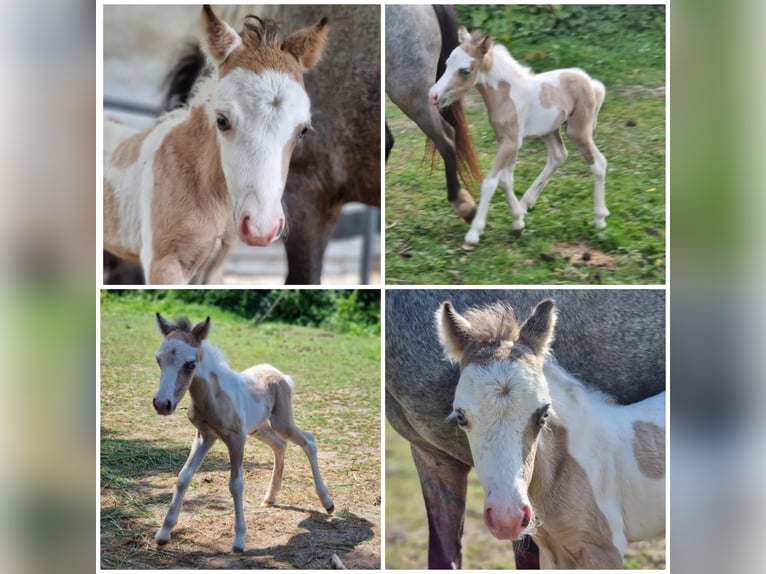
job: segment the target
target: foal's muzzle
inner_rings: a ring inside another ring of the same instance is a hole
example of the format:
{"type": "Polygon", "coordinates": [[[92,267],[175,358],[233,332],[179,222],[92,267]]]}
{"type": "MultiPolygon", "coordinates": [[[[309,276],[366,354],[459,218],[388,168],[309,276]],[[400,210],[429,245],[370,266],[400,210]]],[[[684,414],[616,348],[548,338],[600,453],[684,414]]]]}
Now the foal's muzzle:
{"type": "Polygon", "coordinates": [[[172,414],[173,410],[173,406],[171,400],[158,401],[156,397],[153,400],[153,405],[157,413],[161,415],[168,415],[172,414]]]}

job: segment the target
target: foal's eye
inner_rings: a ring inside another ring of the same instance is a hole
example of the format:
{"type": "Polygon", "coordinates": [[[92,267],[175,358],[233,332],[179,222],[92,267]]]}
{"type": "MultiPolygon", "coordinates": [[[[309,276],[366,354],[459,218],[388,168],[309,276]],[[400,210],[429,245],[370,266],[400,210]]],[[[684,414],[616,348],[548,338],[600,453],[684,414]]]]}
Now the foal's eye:
{"type": "Polygon", "coordinates": [[[469,68],[463,68],[459,70],[459,73],[464,76],[466,76],[470,75],[471,71],[471,69],[469,68]]]}
{"type": "Polygon", "coordinates": [[[186,370],[191,371],[195,369],[196,368],[196,364],[194,361],[190,361],[186,363],[185,364],[184,366],[186,370]]]}
{"type": "Polygon", "coordinates": [[[299,132],[298,136],[300,140],[303,140],[309,130],[309,126],[304,126],[302,130],[299,132]]]}
{"type": "Polygon", "coordinates": [[[458,425],[462,428],[466,428],[468,425],[468,421],[466,417],[463,409],[456,409],[453,413],[453,418],[458,425]]]}
{"type": "Polygon", "coordinates": [[[550,404],[546,404],[541,408],[538,420],[538,424],[542,426],[543,425],[545,424],[549,416],[549,410],[551,406],[550,404]]]}
{"type": "Polygon", "coordinates": [[[228,119],[224,114],[218,113],[216,117],[216,124],[219,130],[223,132],[230,130],[231,126],[228,119]]]}

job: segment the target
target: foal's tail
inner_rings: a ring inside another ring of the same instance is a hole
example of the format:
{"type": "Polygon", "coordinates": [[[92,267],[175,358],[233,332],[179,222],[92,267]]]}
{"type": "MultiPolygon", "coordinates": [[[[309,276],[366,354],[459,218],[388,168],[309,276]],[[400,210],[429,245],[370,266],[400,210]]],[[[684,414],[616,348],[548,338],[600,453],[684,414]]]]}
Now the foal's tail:
{"type": "MultiPolygon", "coordinates": [[[[469,132],[467,119],[460,99],[448,107],[440,110],[441,115],[453,128],[455,132],[455,141],[458,175],[466,188],[473,188],[482,178],[475,149],[469,132]]],[[[458,22],[457,15],[453,6],[434,5],[433,7],[440,29],[442,41],[442,46],[437,65],[436,77],[434,81],[442,75],[446,67],[446,60],[450,54],[459,44],[457,34],[458,22]]],[[[436,147],[429,140],[429,149],[433,165],[435,159],[436,147]]]]}
{"type": "Polygon", "coordinates": [[[598,80],[594,79],[591,79],[596,98],[596,107],[594,116],[593,121],[593,128],[594,133],[597,125],[597,118],[605,98],[605,94],[606,92],[604,84],[598,80]]]}

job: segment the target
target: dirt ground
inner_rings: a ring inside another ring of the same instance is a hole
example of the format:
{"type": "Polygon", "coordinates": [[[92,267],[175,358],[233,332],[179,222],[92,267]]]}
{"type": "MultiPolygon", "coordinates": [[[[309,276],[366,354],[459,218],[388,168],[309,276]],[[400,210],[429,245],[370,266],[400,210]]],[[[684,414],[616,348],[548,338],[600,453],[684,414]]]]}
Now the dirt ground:
{"type": "Polygon", "coordinates": [[[216,445],[195,477],[187,493],[178,524],[173,531],[171,541],[163,548],[158,548],[153,539],[168,507],[175,483],[175,473],[167,472],[137,476],[129,494],[118,483],[102,488],[102,520],[106,514],[110,528],[102,528],[101,552],[102,568],[273,569],[321,569],[330,567],[332,553],[336,553],[348,569],[376,569],[380,567],[379,491],[350,488],[357,481],[377,481],[377,477],[360,476],[371,472],[354,468],[339,460],[336,453],[320,446],[319,462],[325,481],[330,485],[336,508],[332,515],[326,514],[314,493],[307,461],[298,447],[291,447],[278,504],[272,507],[259,506],[271,473],[270,464],[251,464],[256,456],[265,462],[268,451],[251,440],[245,478],[246,551],[241,554],[232,554],[234,512],[228,488],[229,471],[226,453],[222,445],[216,445]],[[125,499],[131,497],[144,513],[126,510],[125,499]]]}

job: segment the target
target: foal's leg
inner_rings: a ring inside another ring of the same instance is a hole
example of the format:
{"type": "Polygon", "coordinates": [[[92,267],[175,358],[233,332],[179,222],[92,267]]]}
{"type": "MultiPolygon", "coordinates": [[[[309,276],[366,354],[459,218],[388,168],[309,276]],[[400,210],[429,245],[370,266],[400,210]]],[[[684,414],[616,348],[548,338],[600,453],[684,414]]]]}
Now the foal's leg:
{"type": "Polygon", "coordinates": [[[216,440],[214,436],[204,436],[198,431],[192,444],[190,452],[186,462],[179,474],[177,479],[175,491],[169,508],[164,520],[162,526],[155,536],[155,539],[158,545],[165,545],[170,539],[171,531],[176,524],[185,493],[190,483],[193,476],[207,453],[216,440]]]}
{"type": "Polygon", "coordinates": [[[329,495],[329,489],[323,481],[318,465],[317,456],[317,450],[315,440],[312,434],[299,428],[294,422],[290,425],[281,426],[272,419],[273,428],[284,438],[296,444],[302,448],[309,460],[315,485],[316,493],[326,511],[331,514],[334,510],[334,504],[333,500],[329,495]]]}
{"type": "Polygon", "coordinates": [[[568,154],[561,138],[560,132],[557,128],[556,131],[541,138],[547,148],[547,163],[530,188],[526,191],[521,199],[521,204],[524,209],[531,208],[535,203],[539,194],[545,186],[552,175],[564,162],[567,158],[568,154]]]}
{"type": "Polygon", "coordinates": [[[263,506],[270,506],[274,504],[277,496],[281,489],[281,484],[284,468],[284,462],[287,444],[269,427],[265,426],[260,428],[253,436],[268,445],[272,450],[274,454],[274,465],[271,479],[267,493],[262,503],[263,506]]]}
{"type": "Polygon", "coordinates": [[[593,126],[594,118],[593,113],[580,112],[576,110],[568,121],[567,133],[576,144],[580,150],[589,166],[594,179],[594,226],[599,229],[606,228],[605,217],[610,215],[605,203],[605,177],[607,166],[606,159],[596,146],[593,140],[593,126]]]}
{"type": "Polygon", "coordinates": [[[244,474],[243,463],[244,447],[246,439],[246,435],[236,434],[230,434],[225,439],[229,452],[231,468],[229,487],[234,504],[235,514],[235,535],[232,547],[232,552],[242,552],[244,549],[244,542],[246,530],[246,525],[243,506],[243,494],[244,474]]]}
{"type": "MultiPolygon", "coordinates": [[[[500,141],[497,155],[489,173],[482,183],[481,188],[481,195],[479,207],[470,228],[465,237],[465,243],[469,246],[477,245],[481,234],[484,230],[491,201],[501,177],[503,170],[510,169],[511,176],[518,151],[518,143],[510,138],[506,138],[500,141]]],[[[517,210],[517,214],[513,212],[516,207],[509,203],[512,213],[514,230],[524,228],[523,215],[523,210],[517,210]]],[[[505,196],[508,200],[508,190],[505,196]]],[[[510,188],[510,194],[514,193],[510,188]]],[[[510,183],[512,187],[512,178],[510,183]]]]}
{"type": "Polygon", "coordinates": [[[462,568],[462,552],[461,539],[463,531],[467,486],[467,477],[471,467],[445,454],[430,447],[411,444],[411,451],[418,473],[426,507],[429,529],[428,569],[443,569],[462,568]]]}

